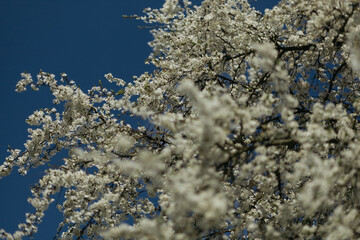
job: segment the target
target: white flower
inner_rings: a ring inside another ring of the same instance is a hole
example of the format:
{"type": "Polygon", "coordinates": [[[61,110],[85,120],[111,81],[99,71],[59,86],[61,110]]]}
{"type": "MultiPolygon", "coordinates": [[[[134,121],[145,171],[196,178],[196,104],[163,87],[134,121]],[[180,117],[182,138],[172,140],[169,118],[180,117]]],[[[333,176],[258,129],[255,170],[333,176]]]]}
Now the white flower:
{"type": "Polygon", "coordinates": [[[351,33],[349,37],[349,41],[350,53],[350,62],[353,69],[357,71],[360,71],[360,26],[357,26],[351,33]]]}
{"type": "Polygon", "coordinates": [[[175,13],[179,10],[178,1],[179,0],[165,0],[165,4],[164,2],[162,9],[161,7],[161,11],[167,15],[171,15],[175,13]]]}

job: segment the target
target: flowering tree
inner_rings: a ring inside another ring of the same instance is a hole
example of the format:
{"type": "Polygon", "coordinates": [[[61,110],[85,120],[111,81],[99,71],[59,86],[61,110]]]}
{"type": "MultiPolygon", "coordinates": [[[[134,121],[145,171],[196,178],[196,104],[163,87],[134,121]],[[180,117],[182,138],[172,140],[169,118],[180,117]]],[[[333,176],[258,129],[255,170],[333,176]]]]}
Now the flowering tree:
{"type": "Polygon", "coordinates": [[[127,239],[344,239],[360,238],[360,134],[359,130],[360,94],[359,76],[360,70],[360,14],[358,0],[283,0],[277,6],[263,14],[253,9],[246,0],[204,0],[201,6],[193,8],[188,0],[167,0],[161,9],[145,9],[145,16],[134,16],[151,24],[154,39],[150,44],[154,50],[147,61],[157,68],[152,74],[145,73],[129,84],[109,73],[104,76],[110,82],[116,84],[112,90],[99,85],[85,93],[63,73],[58,81],[53,74],[39,72],[36,82],[25,72],[17,85],[17,91],[24,91],[28,85],[34,90],[47,86],[54,97],[54,103],[64,107],[35,111],[26,121],[31,126],[25,150],[9,149],[10,155],[0,167],[0,177],[6,177],[15,166],[22,175],[31,169],[51,162],[54,156],[65,151],[67,155],[59,168],[49,168],[37,184],[31,188],[33,196],[27,200],[36,210],[26,215],[26,220],[13,235],[0,229],[0,239],[17,239],[34,234],[55,194],[64,191],[64,201],[57,206],[64,216],[56,237],[60,239],[84,238],[127,239]],[[126,115],[142,117],[147,124],[136,128],[123,122],[126,115]]]}

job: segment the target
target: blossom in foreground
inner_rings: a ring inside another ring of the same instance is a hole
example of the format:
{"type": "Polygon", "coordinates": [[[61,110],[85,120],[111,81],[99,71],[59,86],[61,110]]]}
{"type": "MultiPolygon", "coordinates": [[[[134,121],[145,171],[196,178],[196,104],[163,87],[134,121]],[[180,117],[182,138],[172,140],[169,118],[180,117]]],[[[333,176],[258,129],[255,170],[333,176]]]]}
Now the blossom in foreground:
{"type": "Polygon", "coordinates": [[[359,116],[360,110],[359,89],[359,2],[354,0],[287,0],[263,14],[253,9],[246,0],[204,0],[201,6],[193,7],[189,1],[177,1],[167,0],[161,9],[145,9],[145,16],[134,16],[148,23],[158,23],[151,32],[155,39],[149,44],[154,50],[147,61],[157,67],[153,73],[145,73],[129,83],[108,73],[104,77],[115,85],[113,90],[98,86],[84,92],[63,73],[58,81],[53,74],[40,72],[34,81],[30,74],[23,74],[16,91],[24,91],[28,85],[35,90],[46,86],[54,96],[54,108],[35,111],[26,121],[30,125],[29,138],[25,144],[25,150],[9,149],[10,155],[0,167],[0,177],[6,177],[15,168],[24,175],[35,167],[49,163],[60,152],[68,152],[60,167],[48,169],[38,183],[31,188],[33,196],[27,200],[36,210],[26,214],[26,220],[14,234],[0,229],[0,239],[16,239],[35,234],[43,216],[56,195],[64,193],[64,200],[56,206],[65,216],[54,239],[90,238],[126,239],[360,239],[360,179],[359,116]],[[148,125],[133,127],[123,121],[126,115],[143,117],[148,125]]]}

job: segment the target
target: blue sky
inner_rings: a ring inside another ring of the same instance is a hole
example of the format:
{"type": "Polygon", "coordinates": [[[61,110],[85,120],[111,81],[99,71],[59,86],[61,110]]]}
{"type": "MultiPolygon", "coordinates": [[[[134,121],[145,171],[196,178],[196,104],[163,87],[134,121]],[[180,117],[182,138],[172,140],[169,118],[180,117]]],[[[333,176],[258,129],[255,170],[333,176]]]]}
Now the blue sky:
{"type": "MultiPolygon", "coordinates": [[[[133,75],[139,75],[146,71],[151,71],[151,67],[143,63],[151,50],[147,44],[152,38],[148,30],[138,28],[143,22],[121,18],[123,14],[140,14],[145,7],[160,8],[164,0],[135,0],[131,1],[115,0],[96,1],[92,0],[80,0],[76,1],[66,0],[0,0],[0,106],[2,110],[0,114],[0,128],[2,134],[0,140],[0,163],[8,155],[6,151],[8,146],[23,149],[23,144],[27,138],[27,126],[25,122],[26,117],[38,108],[51,107],[51,96],[45,88],[38,92],[29,91],[17,94],[14,90],[22,72],[28,72],[36,76],[40,69],[46,72],[54,73],[57,77],[61,73],[66,72],[69,78],[76,81],[83,89],[88,89],[100,80],[104,80],[104,74],[110,72],[115,76],[130,82],[133,75]]],[[[24,221],[25,213],[33,210],[27,202],[30,192],[29,187],[35,183],[41,176],[43,169],[39,169],[24,176],[19,176],[16,172],[0,181],[0,227],[12,232],[17,228],[17,224],[24,221]]],[[[53,207],[47,213],[35,239],[52,239],[56,232],[57,226],[62,216],[53,207]]],[[[277,0],[259,0],[252,5],[262,11],[266,8],[270,8],[278,2],[277,0]]],[[[199,4],[202,0],[193,0],[193,4],[199,4]]]]}

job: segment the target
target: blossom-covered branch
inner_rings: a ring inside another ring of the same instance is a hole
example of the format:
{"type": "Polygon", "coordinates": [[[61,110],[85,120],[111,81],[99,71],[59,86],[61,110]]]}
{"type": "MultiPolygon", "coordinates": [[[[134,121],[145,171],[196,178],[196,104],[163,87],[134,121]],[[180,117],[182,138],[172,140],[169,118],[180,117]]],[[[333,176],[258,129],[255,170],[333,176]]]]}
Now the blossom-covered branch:
{"type": "Polygon", "coordinates": [[[200,6],[192,6],[188,0],[166,0],[161,9],[145,9],[145,16],[132,16],[151,24],[154,40],[150,44],[154,51],[146,61],[157,68],[153,73],[144,73],[129,83],[108,73],[104,76],[115,88],[107,89],[100,83],[85,93],[63,73],[58,81],[54,74],[39,72],[36,83],[30,74],[23,73],[16,90],[24,91],[29,85],[34,91],[47,86],[54,97],[54,108],[35,111],[26,121],[30,125],[29,136],[24,150],[9,148],[10,155],[0,167],[0,177],[6,177],[16,166],[21,174],[25,174],[33,168],[51,162],[61,152],[66,154],[59,167],[48,169],[32,190],[33,197],[27,200],[36,210],[26,215],[26,220],[14,234],[0,229],[0,239],[18,239],[35,234],[46,209],[54,201],[53,197],[64,189],[64,200],[56,206],[64,214],[56,239],[90,238],[122,239],[360,239],[360,150],[359,145],[360,81],[360,16],[358,0],[283,0],[277,6],[263,14],[257,11],[245,0],[204,0],[200,6]],[[124,122],[124,116],[143,117],[145,124],[136,128],[124,122]]]}

